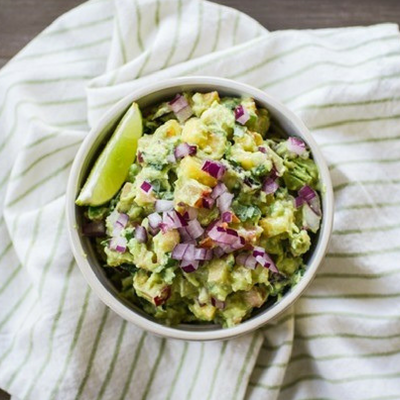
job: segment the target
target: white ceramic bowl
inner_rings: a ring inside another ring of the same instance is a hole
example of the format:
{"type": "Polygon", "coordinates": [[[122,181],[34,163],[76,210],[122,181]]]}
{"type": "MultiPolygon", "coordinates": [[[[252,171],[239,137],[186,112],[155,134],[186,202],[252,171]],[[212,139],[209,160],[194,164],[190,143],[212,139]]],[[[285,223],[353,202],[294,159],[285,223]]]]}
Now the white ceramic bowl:
{"type": "Polygon", "coordinates": [[[90,132],[80,147],[73,164],[68,184],[66,201],[67,221],[71,245],[76,260],[87,282],[104,303],[126,320],[152,333],[169,338],[188,340],[218,340],[236,337],[254,330],[267,323],[287,309],[304,291],[315,275],[318,267],[324,257],[330,237],[333,219],[333,209],[334,201],[331,181],[328,169],[319,148],[302,121],[283,105],[265,93],[253,87],[235,81],[214,77],[186,77],[162,81],[131,93],[115,105],[90,132]],[[259,105],[266,107],[287,133],[301,137],[310,148],[314,159],[318,167],[323,185],[322,202],[323,213],[322,224],[310,256],[307,261],[307,269],[301,281],[283,296],[280,301],[267,308],[262,308],[249,319],[237,326],[225,329],[215,325],[200,325],[182,324],[175,327],[169,327],[164,325],[145,313],[139,308],[118,297],[118,293],[106,276],[103,268],[99,263],[88,238],[80,234],[82,211],[74,202],[91,166],[123,114],[132,102],[136,100],[142,108],[169,98],[182,91],[211,91],[216,90],[223,95],[253,97],[259,105]]]}

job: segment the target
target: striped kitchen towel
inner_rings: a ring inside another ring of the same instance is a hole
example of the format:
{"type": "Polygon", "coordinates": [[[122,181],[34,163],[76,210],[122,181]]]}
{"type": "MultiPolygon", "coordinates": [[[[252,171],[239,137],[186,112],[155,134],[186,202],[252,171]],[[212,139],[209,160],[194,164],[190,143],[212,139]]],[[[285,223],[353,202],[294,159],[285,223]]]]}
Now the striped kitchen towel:
{"type": "Polygon", "coordinates": [[[59,18],[0,71],[0,385],[17,399],[46,400],[136,399],[140,400],[343,399],[349,400],[400,399],[400,178],[400,38],[397,25],[388,24],[366,27],[317,30],[269,32],[248,16],[223,6],[196,0],[91,0],[59,18]],[[215,75],[239,80],[261,88],[282,101],[304,120],[321,147],[330,166],[336,196],[335,225],[329,252],[308,292],[284,316],[255,333],[228,342],[190,343],[157,338],[127,323],[103,305],[85,283],[72,256],[67,239],[64,210],[66,181],[74,155],[89,129],[113,104],[131,91],[164,78],[198,74],[215,75]]]}

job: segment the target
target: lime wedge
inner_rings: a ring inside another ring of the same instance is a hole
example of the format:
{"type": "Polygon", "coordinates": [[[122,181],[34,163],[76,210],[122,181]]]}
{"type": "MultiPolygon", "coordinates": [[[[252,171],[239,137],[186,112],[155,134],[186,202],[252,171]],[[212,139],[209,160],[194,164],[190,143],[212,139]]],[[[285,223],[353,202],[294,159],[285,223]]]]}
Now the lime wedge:
{"type": "Polygon", "coordinates": [[[142,118],[140,110],[137,104],[133,103],[121,120],[112,136],[96,161],[76,201],[76,205],[97,206],[106,203],[114,196],[121,187],[127,176],[130,165],[134,162],[136,155],[138,143],[138,139],[142,136],[143,131],[142,118]]]}

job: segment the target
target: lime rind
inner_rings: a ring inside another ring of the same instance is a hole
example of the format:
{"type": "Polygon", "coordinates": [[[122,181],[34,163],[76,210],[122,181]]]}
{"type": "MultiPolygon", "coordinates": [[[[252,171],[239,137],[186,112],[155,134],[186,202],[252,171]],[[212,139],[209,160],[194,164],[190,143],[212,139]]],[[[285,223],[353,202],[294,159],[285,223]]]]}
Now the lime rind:
{"type": "Polygon", "coordinates": [[[80,206],[99,206],[111,200],[121,187],[125,180],[128,173],[129,168],[135,159],[139,139],[143,133],[143,128],[141,112],[137,104],[133,103],[121,120],[110,139],[93,166],[87,179],[75,203],[80,206]]]}

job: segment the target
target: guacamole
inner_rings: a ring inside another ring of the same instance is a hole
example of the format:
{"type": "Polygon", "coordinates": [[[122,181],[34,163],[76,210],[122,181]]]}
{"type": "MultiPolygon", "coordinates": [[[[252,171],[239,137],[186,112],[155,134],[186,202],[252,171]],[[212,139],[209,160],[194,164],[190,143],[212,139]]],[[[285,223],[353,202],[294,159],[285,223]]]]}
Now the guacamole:
{"type": "Polygon", "coordinates": [[[252,98],[223,97],[215,91],[207,93],[183,93],[143,111],[143,136],[139,139],[135,161],[130,167],[124,183],[117,195],[104,205],[84,208],[83,233],[92,237],[100,259],[109,277],[123,297],[166,324],[211,322],[227,327],[239,324],[263,305],[269,306],[276,302],[301,279],[306,267],[305,261],[320,224],[322,213],[319,194],[320,188],[319,173],[307,146],[300,138],[284,133],[271,118],[267,109],[259,107],[252,98]]]}

